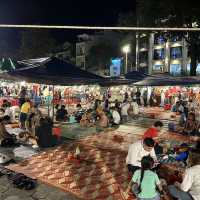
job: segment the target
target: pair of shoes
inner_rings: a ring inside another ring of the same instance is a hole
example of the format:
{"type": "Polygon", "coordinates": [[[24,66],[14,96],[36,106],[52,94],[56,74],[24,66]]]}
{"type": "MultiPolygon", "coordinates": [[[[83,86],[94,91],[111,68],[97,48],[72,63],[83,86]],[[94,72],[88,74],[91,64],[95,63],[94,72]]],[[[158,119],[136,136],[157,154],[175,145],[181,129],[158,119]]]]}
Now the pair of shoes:
{"type": "Polygon", "coordinates": [[[34,180],[22,174],[17,174],[13,173],[13,174],[8,175],[9,180],[11,180],[14,186],[19,189],[31,190],[35,188],[37,184],[36,181],[37,180],[34,180]]]}

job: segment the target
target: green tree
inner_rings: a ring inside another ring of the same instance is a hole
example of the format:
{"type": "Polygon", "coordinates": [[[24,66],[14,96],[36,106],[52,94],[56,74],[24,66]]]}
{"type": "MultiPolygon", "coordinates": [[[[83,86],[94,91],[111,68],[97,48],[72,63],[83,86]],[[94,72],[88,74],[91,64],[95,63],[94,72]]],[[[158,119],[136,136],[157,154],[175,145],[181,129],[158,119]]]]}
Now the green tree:
{"type": "Polygon", "coordinates": [[[100,69],[104,70],[109,68],[111,61],[112,58],[117,57],[120,55],[119,52],[119,48],[121,39],[120,34],[113,32],[106,32],[102,33],[95,35],[93,39],[90,43],[88,52],[87,61],[87,68],[89,68],[89,70],[100,69]]]}
{"type": "Polygon", "coordinates": [[[47,56],[56,48],[57,44],[56,40],[52,37],[51,32],[48,30],[29,30],[27,31],[22,31],[20,35],[21,35],[21,43],[19,53],[20,51],[20,58],[23,59],[28,59],[47,56]]]}
{"type": "MultiPolygon", "coordinates": [[[[164,0],[166,1],[160,0],[153,0],[149,1],[143,0],[137,0],[137,18],[139,26],[147,26],[152,27],[150,26],[175,27],[187,27],[185,28],[200,27],[200,5],[199,1],[192,0],[188,1],[189,0],[164,0]]],[[[190,75],[196,75],[197,60],[200,60],[200,32],[193,32],[189,31],[181,32],[175,31],[177,32],[171,32],[169,36],[178,35],[185,38],[188,43],[189,55],[191,59],[191,66],[190,75]]]]}

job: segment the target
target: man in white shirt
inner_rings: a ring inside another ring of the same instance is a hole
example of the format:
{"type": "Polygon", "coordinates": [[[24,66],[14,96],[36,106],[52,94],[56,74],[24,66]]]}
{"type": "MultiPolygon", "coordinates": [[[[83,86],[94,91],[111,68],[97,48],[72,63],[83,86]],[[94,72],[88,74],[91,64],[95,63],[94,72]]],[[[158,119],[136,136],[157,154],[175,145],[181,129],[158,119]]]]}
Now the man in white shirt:
{"type": "Polygon", "coordinates": [[[123,121],[125,124],[128,120],[128,110],[130,106],[129,102],[127,101],[123,103],[121,109],[122,122],[123,121]]]}
{"type": "Polygon", "coordinates": [[[149,154],[156,162],[157,160],[156,155],[154,149],[154,145],[155,143],[153,139],[151,138],[145,138],[142,142],[141,140],[134,143],[129,146],[128,154],[126,159],[126,163],[129,171],[130,172],[134,173],[137,169],[141,168],[141,161],[144,156],[148,156],[149,154]]]}
{"type": "Polygon", "coordinates": [[[111,108],[111,110],[113,121],[113,125],[119,125],[121,120],[120,114],[118,113],[117,108],[113,107],[115,108],[111,108]]]}
{"type": "Polygon", "coordinates": [[[186,169],[183,177],[183,181],[180,185],[180,183],[175,183],[175,185],[171,185],[168,187],[170,195],[173,197],[177,199],[184,200],[200,200],[200,163],[199,159],[191,155],[190,156],[195,158],[192,158],[192,167],[186,169]]]}

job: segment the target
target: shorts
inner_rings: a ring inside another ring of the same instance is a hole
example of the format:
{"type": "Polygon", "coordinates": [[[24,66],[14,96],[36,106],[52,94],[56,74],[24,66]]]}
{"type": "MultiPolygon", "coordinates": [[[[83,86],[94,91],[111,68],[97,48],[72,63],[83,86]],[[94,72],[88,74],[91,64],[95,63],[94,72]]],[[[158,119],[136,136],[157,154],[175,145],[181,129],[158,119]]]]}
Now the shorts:
{"type": "Polygon", "coordinates": [[[27,113],[20,113],[20,122],[25,122],[26,121],[28,116],[27,113]]]}

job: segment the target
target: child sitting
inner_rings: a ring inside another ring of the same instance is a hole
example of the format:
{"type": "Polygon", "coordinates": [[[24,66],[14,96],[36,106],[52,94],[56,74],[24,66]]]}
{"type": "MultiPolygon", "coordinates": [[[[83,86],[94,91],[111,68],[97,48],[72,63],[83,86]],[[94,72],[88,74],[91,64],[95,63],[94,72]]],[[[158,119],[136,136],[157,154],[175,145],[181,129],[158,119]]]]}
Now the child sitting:
{"type": "Polygon", "coordinates": [[[164,155],[166,156],[160,158],[159,161],[162,163],[177,163],[179,166],[179,164],[183,164],[185,166],[187,165],[187,161],[189,154],[189,149],[187,144],[185,143],[184,143],[180,145],[180,147],[175,148],[174,153],[168,155],[164,155]]]}
{"type": "Polygon", "coordinates": [[[160,195],[156,188],[158,188],[160,192],[162,191],[162,187],[159,179],[157,174],[150,169],[152,169],[154,165],[154,161],[152,157],[148,156],[144,156],[141,161],[141,169],[140,169],[136,171],[135,172],[130,183],[127,189],[126,194],[128,193],[132,185],[132,192],[136,195],[137,199],[145,199],[158,200],[160,199],[160,195]]]}
{"type": "Polygon", "coordinates": [[[93,111],[89,110],[84,114],[83,113],[82,119],[80,121],[80,126],[83,127],[91,127],[93,125],[92,122],[92,112],[93,111]]]}

